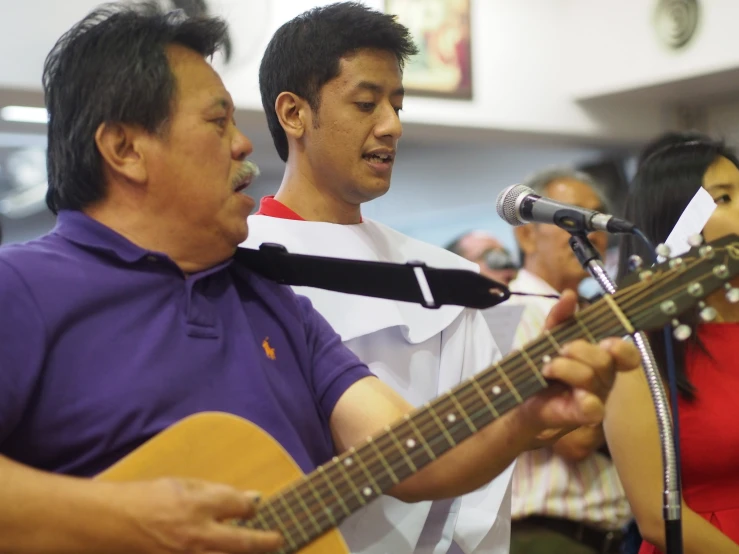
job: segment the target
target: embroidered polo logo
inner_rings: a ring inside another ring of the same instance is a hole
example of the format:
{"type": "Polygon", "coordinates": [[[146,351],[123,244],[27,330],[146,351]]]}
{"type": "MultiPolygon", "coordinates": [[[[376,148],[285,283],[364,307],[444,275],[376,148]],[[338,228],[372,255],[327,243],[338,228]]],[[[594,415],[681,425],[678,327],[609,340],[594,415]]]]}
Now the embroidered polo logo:
{"type": "Polygon", "coordinates": [[[276,358],[275,350],[270,346],[268,337],[265,337],[265,338],[262,343],[262,347],[268,359],[273,360],[277,359],[276,358]]]}

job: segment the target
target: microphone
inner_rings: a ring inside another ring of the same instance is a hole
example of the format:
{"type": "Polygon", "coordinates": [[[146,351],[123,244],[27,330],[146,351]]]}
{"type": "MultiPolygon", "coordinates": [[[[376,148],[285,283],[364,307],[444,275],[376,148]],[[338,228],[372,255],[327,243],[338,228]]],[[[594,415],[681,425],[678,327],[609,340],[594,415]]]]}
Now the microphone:
{"type": "Polygon", "coordinates": [[[496,210],[500,217],[510,225],[515,226],[523,225],[527,223],[537,223],[554,224],[569,232],[581,232],[604,231],[612,233],[632,233],[635,227],[632,223],[609,215],[577,206],[563,203],[538,195],[530,188],[524,185],[519,184],[508,187],[499,194],[496,203],[496,210]]]}

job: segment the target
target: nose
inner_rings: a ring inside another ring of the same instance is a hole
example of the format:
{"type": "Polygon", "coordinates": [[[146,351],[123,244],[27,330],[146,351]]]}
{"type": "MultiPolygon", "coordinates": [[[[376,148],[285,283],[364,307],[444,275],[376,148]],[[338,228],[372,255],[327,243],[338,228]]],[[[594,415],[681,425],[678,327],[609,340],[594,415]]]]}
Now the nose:
{"type": "Polygon", "coordinates": [[[236,127],[232,140],[232,155],[235,160],[242,161],[253,151],[253,146],[250,140],[236,127]]]}
{"type": "Polygon", "coordinates": [[[381,113],[380,118],[375,128],[375,134],[380,138],[388,136],[397,141],[402,135],[403,130],[399,115],[391,104],[387,103],[381,113]]]}

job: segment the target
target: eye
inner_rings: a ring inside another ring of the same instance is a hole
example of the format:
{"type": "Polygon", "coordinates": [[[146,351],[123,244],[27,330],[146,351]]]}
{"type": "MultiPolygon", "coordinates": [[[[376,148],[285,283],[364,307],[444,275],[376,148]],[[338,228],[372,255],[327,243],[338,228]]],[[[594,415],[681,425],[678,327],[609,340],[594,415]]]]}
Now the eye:
{"type": "Polygon", "coordinates": [[[226,117],[218,117],[220,118],[213,119],[212,122],[219,126],[219,127],[224,128],[228,125],[229,119],[226,117]]]}
{"type": "Polygon", "coordinates": [[[715,203],[719,205],[728,203],[732,200],[729,194],[724,194],[714,199],[715,203]]]}
{"type": "Polygon", "coordinates": [[[394,107],[395,113],[399,115],[402,110],[403,110],[402,106],[400,107],[394,107]]]}
{"type": "Polygon", "coordinates": [[[356,104],[361,111],[370,112],[375,109],[375,103],[369,102],[357,102],[356,104]]]}

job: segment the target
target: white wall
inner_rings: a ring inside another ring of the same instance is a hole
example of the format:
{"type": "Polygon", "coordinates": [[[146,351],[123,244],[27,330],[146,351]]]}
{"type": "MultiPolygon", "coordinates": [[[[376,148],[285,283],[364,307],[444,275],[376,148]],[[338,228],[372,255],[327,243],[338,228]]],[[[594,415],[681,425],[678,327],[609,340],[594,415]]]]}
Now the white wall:
{"type": "Polygon", "coordinates": [[[568,22],[568,27],[561,37],[567,41],[570,65],[565,69],[571,82],[570,89],[575,98],[603,96],[739,67],[739,35],[736,30],[739,13],[739,3],[735,0],[701,0],[699,24],[693,39],[683,49],[671,50],[659,41],[653,27],[653,18],[657,0],[620,0],[616,3],[593,0],[563,0],[559,4],[563,10],[562,15],[568,22]]]}
{"type": "MultiPolygon", "coordinates": [[[[538,134],[573,136],[615,140],[642,140],[662,128],[665,116],[655,106],[639,105],[626,108],[619,106],[596,109],[581,106],[573,101],[569,73],[563,70],[573,57],[566,38],[577,31],[565,16],[567,0],[472,0],[472,23],[474,100],[468,101],[409,98],[405,106],[404,115],[407,121],[538,134]]],[[[56,39],[75,22],[98,3],[94,0],[2,0],[3,4],[0,20],[0,52],[13,54],[0,56],[0,87],[39,90],[44,58],[56,39]]],[[[236,49],[236,67],[223,69],[224,78],[240,108],[261,110],[257,84],[257,69],[262,52],[274,30],[285,21],[311,7],[328,3],[324,0],[208,0],[231,23],[236,49]]],[[[599,18],[610,9],[605,2],[593,2],[600,10],[589,9],[592,17],[599,18]]],[[[384,0],[364,0],[370,7],[383,8],[384,0]]]]}

